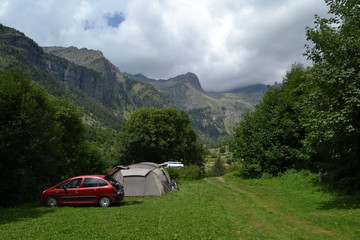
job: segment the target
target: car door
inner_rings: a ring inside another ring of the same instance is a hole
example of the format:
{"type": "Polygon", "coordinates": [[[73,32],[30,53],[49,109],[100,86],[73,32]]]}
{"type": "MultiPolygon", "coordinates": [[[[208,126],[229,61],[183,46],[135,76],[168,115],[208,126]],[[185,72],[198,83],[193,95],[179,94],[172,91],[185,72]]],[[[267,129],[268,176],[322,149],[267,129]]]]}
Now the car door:
{"type": "Polygon", "coordinates": [[[85,177],[83,182],[82,182],[81,186],[78,190],[78,194],[79,198],[78,199],[79,203],[95,203],[97,202],[98,190],[98,183],[96,178],[94,177],[85,177]]]}
{"type": "Polygon", "coordinates": [[[64,189],[58,193],[62,203],[67,204],[77,203],[78,201],[79,195],[79,191],[80,185],[83,179],[81,178],[77,178],[70,180],[64,187],[64,189]]]}

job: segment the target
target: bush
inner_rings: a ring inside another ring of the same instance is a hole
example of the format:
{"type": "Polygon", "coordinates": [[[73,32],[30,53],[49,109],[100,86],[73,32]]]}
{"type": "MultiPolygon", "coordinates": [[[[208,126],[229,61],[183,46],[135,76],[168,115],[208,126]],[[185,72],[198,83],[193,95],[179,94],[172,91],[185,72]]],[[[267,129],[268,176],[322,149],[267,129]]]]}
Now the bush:
{"type": "Polygon", "coordinates": [[[215,177],[217,176],[221,176],[225,174],[226,174],[226,170],[224,164],[224,162],[219,158],[218,157],[214,164],[211,171],[212,174],[211,175],[215,177]]]}
{"type": "Polygon", "coordinates": [[[170,177],[170,179],[175,180],[175,179],[179,180],[179,169],[177,168],[166,168],[166,170],[170,177]]]}
{"type": "Polygon", "coordinates": [[[188,180],[192,181],[193,180],[197,180],[203,178],[205,174],[204,169],[198,166],[190,165],[188,166],[183,167],[185,168],[167,168],[166,170],[168,173],[171,179],[176,179],[179,181],[183,181],[188,180]]]}
{"type": "Polygon", "coordinates": [[[227,173],[234,172],[239,170],[241,165],[237,162],[228,162],[226,163],[230,164],[227,168],[227,173]]]}
{"type": "Polygon", "coordinates": [[[238,176],[245,179],[253,178],[257,178],[261,177],[261,172],[258,165],[256,164],[242,164],[239,169],[237,173],[235,174],[238,176]]]}

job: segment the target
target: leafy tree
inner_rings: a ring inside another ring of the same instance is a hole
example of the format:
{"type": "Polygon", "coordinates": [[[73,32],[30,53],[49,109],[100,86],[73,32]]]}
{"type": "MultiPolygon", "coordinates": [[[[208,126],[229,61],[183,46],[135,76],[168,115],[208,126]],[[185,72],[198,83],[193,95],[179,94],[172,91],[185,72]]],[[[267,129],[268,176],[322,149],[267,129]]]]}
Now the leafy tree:
{"type": "Polygon", "coordinates": [[[316,16],[314,28],[307,28],[307,39],[314,44],[307,46],[306,55],[315,65],[307,70],[295,65],[287,75],[281,87],[271,89],[266,93],[262,102],[257,107],[253,113],[247,114],[234,131],[231,147],[236,157],[240,157],[244,162],[243,168],[245,175],[250,177],[259,176],[263,172],[275,175],[291,167],[317,170],[322,167],[327,173],[326,177],[343,189],[351,191],[360,189],[360,126],[359,120],[360,111],[360,7],[358,0],[325,0],[333,17],[323,18],[316,16]]]}
{"type": "Polygon", "coordinates": [[[219,149],[219,153],[223,153],[222,154],[226,152],[226,150],[224,146],[221,146],[219,149]]]}
{"type": "Polygon", "coordinates": [[[360,24],[360,6],[358,0],[326,0],[333,17],[327,19],[316,16],[315,28],[307,28],[307,39],[313,43],[311,47],[307,46],[306,56],[314,62],[314,66],[308,80],[308,88],[313,90],[307,96],[304,103],[304,123],[307,133],[304,141],[308,156],[318,163],[319,167],[325,168],[336,182],[344,187],[348,186],[352,189],[360,190],[360,145],[360,124],[358,120],[360,116],[360,24]]]}
{"type": "Polygon", "coordinates": [[[149,161],[159,163],[167,161],[181,161],[186,165],[194,164],[197,165],[202,165],[203,161],[204,150],[201,144],[197,142],[197,136],[186,113],[173,108],[158,109],[151,107],[146,108],[141,108],[133,112],[129,120],[124,125],[124,127],[118,137],[116,158],[123,164],[128,164],[138,162],[149,161]]]}
{"type": "Polygon", "coordinates": [[[301,155],[298,150],[301,145],[301,140],[304,136],[302,127],[299,123],[299,110],[298,103],[301,95],[297,87],[304,81],[302,77],[305,71],[304,67],[298,64],[293,66],[292,70],[288,73],[284,81],[283,85],[274,87],[268,90],[265,94],[262,102],[256,108],[254,112],[243,115],[243,119],[234,130],[233,138],[230,142],[230,147],[236,157],[243,159],[246,175],[254,177],[260,176],[262,172],[268,173],[274,175],[285,171],[289,168],[300,167],[304,164],[301,160],[301,155]]]}
{"type": "Polygon", "coordinates": [[[225,168],[224,163],[220,158],[216,158],[218,159],[214,162],[213,168],[212,166],[211,171],[212,176],[221,176],[225,174],[226,174],[226,170],[225,168]]]}
{"type": "Polygon", "coordinates": [[[45,188],[65,177],[84,172],[95,168],[88,168],[88,159],[85,158],[90,149],[83,141],[84,129],[81,119],[81,112],[66,101],[57,99],[47,94],[45,90],[35,83],[25,74],[20,71],[12,71],[0,75],[0,153],[1,159],[0,163],[2,190],[0,194],[2,205],[13,204],[33,199],[45,188]]]}
{"type": "Polygon", "coordinates": [[[13,74],[9,73],[0,75],[0,130],[1,180],[2,184],[1,199],[6,203],[10,201],[18,202],[23,198],[28,198],[33,195],[34,189],[39,190],[37,186],[43,186],[50,181],[50,176],[55,176],[59,177],[56,170],[61,168],[60,162],[56,160],[62,158],[61,141],[61,129],[53,122],[53,115],[54,111],[45,92],[39,87],[33,84],[29,78],[22,74],[13,74]]]}

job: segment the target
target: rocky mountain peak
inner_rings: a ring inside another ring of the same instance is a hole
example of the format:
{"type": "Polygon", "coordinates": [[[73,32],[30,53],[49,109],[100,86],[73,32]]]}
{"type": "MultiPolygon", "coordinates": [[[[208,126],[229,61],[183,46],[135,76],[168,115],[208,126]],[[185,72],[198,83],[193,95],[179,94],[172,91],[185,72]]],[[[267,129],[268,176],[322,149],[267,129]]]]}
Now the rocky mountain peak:
{"type": "Polygon", "coordinates": [[[196,74],[189,72],[188,73],[180,75],[177,76],[168,80],[169,81],[183,82],[186,83],[190,84],[190,85],[198,90],[199,90],[203,91],[202,87],[198,78],[196,74]]]}

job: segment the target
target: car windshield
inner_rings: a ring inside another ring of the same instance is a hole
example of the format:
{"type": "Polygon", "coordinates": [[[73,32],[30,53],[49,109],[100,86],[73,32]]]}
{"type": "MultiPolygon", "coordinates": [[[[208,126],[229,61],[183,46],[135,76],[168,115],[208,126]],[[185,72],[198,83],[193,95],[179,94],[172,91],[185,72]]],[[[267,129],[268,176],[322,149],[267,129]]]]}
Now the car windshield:
{"type": "Polygon", "coordinates": [[[56,186],[55,189],[62,189],[68,182],[68,180],[65,181],[56,186]]]}

